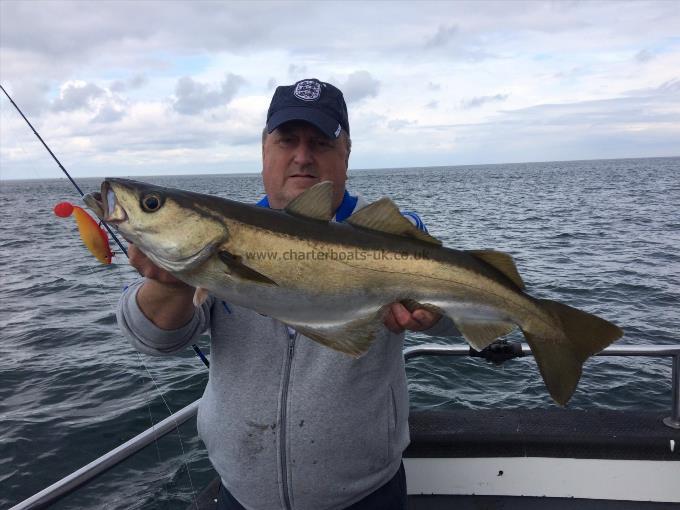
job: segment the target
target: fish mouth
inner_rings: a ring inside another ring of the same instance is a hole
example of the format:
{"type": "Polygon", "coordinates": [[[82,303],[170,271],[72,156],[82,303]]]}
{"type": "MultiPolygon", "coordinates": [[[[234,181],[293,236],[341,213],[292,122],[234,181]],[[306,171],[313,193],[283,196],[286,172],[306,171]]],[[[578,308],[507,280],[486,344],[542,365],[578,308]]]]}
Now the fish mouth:
{"type": "Polygon", "coordinates": [[[128,216],[125,210],[118,201],[115,193],[109,181],[105,180],[101,186],[101,193],[99,193],[100,204],[101,210],[104,215],[103,220],[108,223],[119,224],[127,220],[128,216]]]}
{"type": "Polygon", "coordinates": [[[83,201],[87,206],[100,220],[104,219],[105,214],[102,201],[102,196],[100,192],[94,192],[92,193],[85,194],[82,198],[83,201]]]}
{"type": "Polygon", "coordinates": [[[125,210],[117,200],[115,192],[112,187],[110,182],[106,180],[102,183],[100,192],[89,193],[83,196],[82,199],[88,207],[91,210],[103,221],[107,223],[119,224],[127,220],[128,216],[125,210]]]}

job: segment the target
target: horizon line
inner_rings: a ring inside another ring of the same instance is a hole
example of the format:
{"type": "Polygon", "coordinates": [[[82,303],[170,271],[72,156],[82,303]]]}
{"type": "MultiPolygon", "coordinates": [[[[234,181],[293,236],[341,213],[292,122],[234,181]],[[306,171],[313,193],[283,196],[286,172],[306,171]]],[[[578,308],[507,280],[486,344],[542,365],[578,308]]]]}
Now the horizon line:
{"type": "MultiPolygon", "coordinates": [[[[446,165],[435,165],[400,167],[381,167],[348,169],[348,175],[353,172],[363,172],[381,170],[426,169],[470,167],[512,165],[559,163],[566,163],[596,161],[617,161],[636,160],[659,159],[679,159],[680,155],[670,156],[634,157],[616,158],[602,158],[557,160],[535,161],[505,162],[503,163],[481,163],[446,165]]],[[[143,174],[127,174],[124,176],[112,176],[104,175],[82,176],[74,175],[79,179],[104,179],[110,177],[184,177],[215,176],[219,175],[226,176],[249,176],[260,175],[261,171],[255,172],[223,172],[193,173],[143,174]]],[[[29,181],[52,180],[67,179],[65,175],[54,177],[40,177],[4,178],[0,174],[0,182],[17,181],[29,181]]]]}

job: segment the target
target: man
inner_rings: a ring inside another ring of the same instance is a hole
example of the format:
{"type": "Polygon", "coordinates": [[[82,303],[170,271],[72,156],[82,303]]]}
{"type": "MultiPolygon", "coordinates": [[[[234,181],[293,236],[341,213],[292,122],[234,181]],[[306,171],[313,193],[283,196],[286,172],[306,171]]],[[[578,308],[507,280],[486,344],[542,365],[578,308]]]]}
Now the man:
{"type": "MultiPolygon", "coordinates": [[[[211,334],[211,373],[198,411],[198,430],[222,483],[217,508],[262,510],[405,509],[406,489],[401,455],[408,442],[408,395],[402,355],[404,330],[423,331],[429,334],[452,334],[452,322],[422,308],[411,313],[400,303],[393,304],[384,318],[384,327],[367,353],[357,360],[314,342],[276,320],[210,297],[199,309],[192,306],[193,289],[152,264],[137,248],[130,246],[130,262],[145,278],[132,285],[122,296],[118,316],[119,324],[137,349],[152,354],[167,354],[181,349],[209,327],[211,334]]],[[[312,79],[277,88],[269,108],[262,146],[263,166],[262,175],[266,196],[258,205],[280,209],[312,185],[327,180],[334,184],[335,221],[342,221],[363,205],[345,189],[351,144],[347,111],[342,92],[329,84],[312,79]]],[[[407,216],[418,225],[422,224],[411,212],[407,216]]]]}

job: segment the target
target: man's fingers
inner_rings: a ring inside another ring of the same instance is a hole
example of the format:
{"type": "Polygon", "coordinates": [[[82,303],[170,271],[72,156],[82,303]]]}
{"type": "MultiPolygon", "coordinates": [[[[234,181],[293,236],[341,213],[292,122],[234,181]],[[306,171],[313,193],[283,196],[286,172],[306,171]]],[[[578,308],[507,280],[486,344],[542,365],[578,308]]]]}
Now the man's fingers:
{"type": "Polygon", "coordinates": [[[393,303],[390,307],[384,321],[385,326],[394,333],[400,333],[405,330],[416,331],[422,331],[431,328],[441,317],[441,315],[425,309],[418,309],[411,312],[400,303],[393,303]]]}
{"type": "Polygon", "coordinates": [[[429,329],[432,325],[440,319],[440,315],[425,309],[418,309],[413,312],[412,316],[415,321],[424,329],[429,329]]]}
{"type": "Polygon", "coordinates": [[[412,317],[418,322],[423,322],[427,320],[431,315],[431,313],[424,309],[417,309],[412,313],[412,317]]]}
{"type": "Polygon", "coordinates": [[[419,325],[416,321],[412,319],[411,314],[401,303],[393,303],[389,310],[389,316],[391,320],[390,325],[386,324],[391,331],[395,333],[400,333],[407,329],[412,329],[419,326],[419,325]]]}
{"type": "Polygon", "coordinates": [[[396,334],[403,332],[403,328],[397,323],[391,306],[386,313],[383,322],[387,329],[396,334]]]}
{"type": "Polygon", "coordinates": [[[402,329],[411,329],[414,325],[418,324],[412,319],[411,314],[401,303],[394,303],[391,308],[394,315],[396,321],[402,329]]]}

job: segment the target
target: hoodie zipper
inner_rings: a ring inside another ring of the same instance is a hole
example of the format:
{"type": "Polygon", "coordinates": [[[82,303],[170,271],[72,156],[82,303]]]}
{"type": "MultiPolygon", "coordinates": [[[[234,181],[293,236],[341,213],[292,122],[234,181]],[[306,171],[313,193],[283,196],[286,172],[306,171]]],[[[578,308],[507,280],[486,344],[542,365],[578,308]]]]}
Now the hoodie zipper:
{"type": "Polygon", "coordinates": [[[284,369],[283,385],[280,400],[280,442],[280,448],[279,453],[281,469],[282,484],[284,505],[286,510],[291,510],[292,507],[290,502],[286,447],[287,404],[291,369],[297,333],[289,329],[285,325],[288,336],[288,349],[286,363],[284,369]]]}

